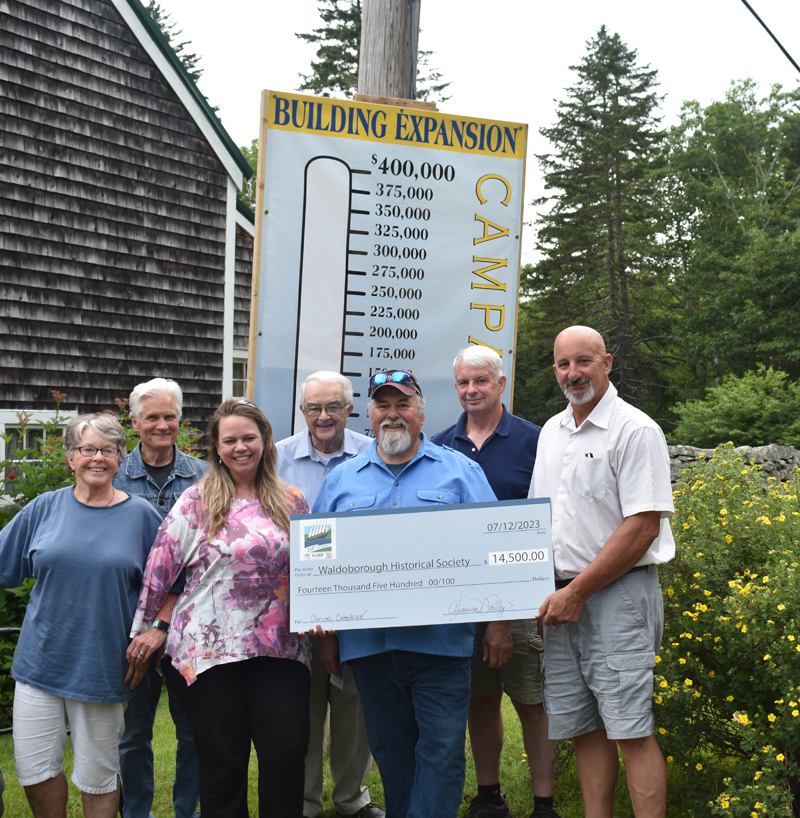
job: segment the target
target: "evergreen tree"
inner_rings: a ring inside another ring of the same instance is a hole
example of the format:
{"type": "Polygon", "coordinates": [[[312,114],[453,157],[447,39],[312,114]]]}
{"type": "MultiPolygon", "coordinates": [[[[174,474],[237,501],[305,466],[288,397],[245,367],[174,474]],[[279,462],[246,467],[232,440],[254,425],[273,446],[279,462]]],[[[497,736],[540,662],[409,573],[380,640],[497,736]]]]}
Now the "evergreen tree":
{"type": "Polygon", "coordinates": [[[171,14],[167,13],[156,0],[149,0],[146,8],[190,76],[197,83],[202,75],[203,71],[198,65],[200,58],[195,52],[187,51],[187,47],[191,45],[191,41],[178,41],[183,32],[177,28],[177,22],[173,20],[171,14]]]}
{"type": "Polygon", "coordinates": [[[309,43],[318,44],[317,61],[311,63],[311,74],[301,75],[302,83],[297,90],[308,91],[319,96],[340,95],[351,99],[356,91],[357,84],[362,12],[360,0],[320,0],[319,13],[324,25],[310,33],[297,33],[297,37],[309,43]]]}
{"type": "Polygon", "coordinates": [[[658,339],[666,331],[662,289],[658,287],[663,248],[659,245],[658,192],[655,173],[663,134],[659,129],[656,71],[636,64],[637,54],[603,26],[587,45],[587,53],[579,65],[570,67],[578,74],[578,82],[566,90],[567,98],[559,103],[557,124],[540,130],[554,145],[553,153],[539,156],[547,190],[555,192],[535,203],[540,206],[550,203],[552,208],[538,219],[537,248],[544,256],[524,277],[525,292],[535,301],[538,334],[544,347],[552,349],[553,334],[569,324],[589,324],[605,335],[614,359],[619,392],[623,398],[635,404],[648,388],[659,383],[658,368],[650,365],[658,339]]]}
{"type": "MultiPolygon", "coordinates": [[[[310,33],[297,33],[297,37],[309,43],[318,44],[317,61],[311,63],[312,73],[300,76],[302,82],[297,90],[308,91],[319,96],[340,96],[352,99],[357,90],[362,14],[361,0],[319,0],[319,12],[324,25],[310,33]]],[[[451,83],[441,82],[442,74],[430,66],[431,51],[418,51],[417,99],[441,103],[449,99],[442,93],[451,83]]]]}

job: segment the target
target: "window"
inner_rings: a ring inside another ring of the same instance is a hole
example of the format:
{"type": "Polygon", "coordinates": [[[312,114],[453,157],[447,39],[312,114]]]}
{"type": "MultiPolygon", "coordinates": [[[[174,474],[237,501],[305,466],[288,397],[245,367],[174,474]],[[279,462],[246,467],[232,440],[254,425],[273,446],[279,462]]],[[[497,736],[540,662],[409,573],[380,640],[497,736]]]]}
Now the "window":
{"type": "Polygon", "coordinates": [[[45,430],[41,428],[28,428],[24,431],[20,428],[6,427],[6,434],[10,434],[11,438],[6,447],[6,457],[10,460],[19,460],[18,452],[29,448],[33,450],[27,453],[26,459],[31,460],[36,459],[36,452],[41,446],[42,441],[45,439],[45,430]]]}
{"type": "Polygon", "coordinates": [[[247,360],[243,359],[234,359],[233,366],[233,397],[242,398],[246,396],[247,378],[247,360]]]}

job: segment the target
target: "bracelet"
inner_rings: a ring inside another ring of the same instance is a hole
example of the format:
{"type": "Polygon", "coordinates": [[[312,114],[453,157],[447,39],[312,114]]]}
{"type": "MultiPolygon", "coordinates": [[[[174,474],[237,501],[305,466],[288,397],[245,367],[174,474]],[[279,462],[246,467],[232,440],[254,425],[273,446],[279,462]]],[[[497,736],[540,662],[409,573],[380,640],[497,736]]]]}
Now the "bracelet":
{"type": "Polygon", "coordinates": [[[170,629],[170,623],[164,620],[159,620],[154,621],[151,626],[165,633],[168,633],[170,629]]]}

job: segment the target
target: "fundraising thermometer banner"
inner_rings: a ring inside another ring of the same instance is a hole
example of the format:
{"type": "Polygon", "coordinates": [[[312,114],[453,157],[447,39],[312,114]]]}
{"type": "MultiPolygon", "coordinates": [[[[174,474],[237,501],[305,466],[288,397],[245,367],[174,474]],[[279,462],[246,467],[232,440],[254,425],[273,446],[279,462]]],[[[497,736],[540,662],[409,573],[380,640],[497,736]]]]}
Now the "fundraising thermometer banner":
{"type": "Polygon", "coordinates": [[[428,402],[425,430],[432,434],[453,423],[460,411],[453,384],[452,361],[458,350],[471,344],[486,344],[502,355],[506,374],[513,376],[527,125],[402,108],[266,91],[261,107],[266,123],[262,136],[264,200],[257,219],[261,250],[256,260],[258,280],[254,399],[271,420],[277,440],[306,428],[299,409],[301,384],[309,374],[322,369],[342,372],[354,382],[354,408],[348,428],[371,434],[366,408],[369,377],[377,371],[399,367],[416,373],[428,402]]]}

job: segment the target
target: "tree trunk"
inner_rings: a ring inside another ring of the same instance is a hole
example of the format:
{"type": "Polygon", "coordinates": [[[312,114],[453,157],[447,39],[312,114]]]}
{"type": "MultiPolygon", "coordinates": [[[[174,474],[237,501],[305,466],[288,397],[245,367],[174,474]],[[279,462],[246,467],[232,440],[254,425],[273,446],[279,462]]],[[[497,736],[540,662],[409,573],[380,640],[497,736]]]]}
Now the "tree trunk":
{"type": "Polygon", "coordinates": [[[417,49],[421,0],[363,0],[362,24],[358,84],[358,94],[412,100],[416,98],[417,49]]]}

